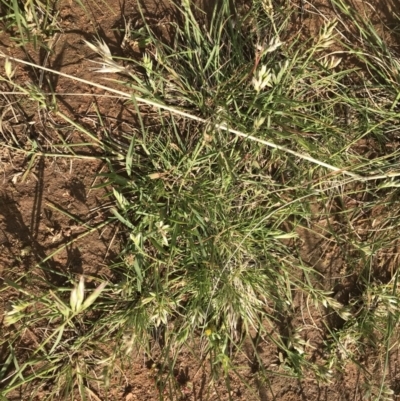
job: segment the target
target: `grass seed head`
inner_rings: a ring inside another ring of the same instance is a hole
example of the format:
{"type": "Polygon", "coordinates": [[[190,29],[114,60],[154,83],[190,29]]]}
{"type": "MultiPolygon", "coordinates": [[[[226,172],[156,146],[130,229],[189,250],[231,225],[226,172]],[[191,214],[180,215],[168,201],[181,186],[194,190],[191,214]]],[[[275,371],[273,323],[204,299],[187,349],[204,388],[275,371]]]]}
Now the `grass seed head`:
{"type": "Polygon", "coordinates": [[[283,43],[277,35],[276,37],[272,38],[269,43],[268,47],[266,48],[264,52],[266,53],[270,53],[276,51],[283,43]]]}
{"type": "Polygon", "coordinates": [[[89,42],[84,40],[85,44],[93,51],[97,53],[102,59],[102,62],[99,62],[91,60],[93,62],[98,64],[102,64],[102,68],[95,70],[96,72],[105,73],[121,73],[126,71],[126,68],[120,65],[114,61],[110,50],[106,43],[101,39],[97,39],[95,44],[89,42]]]}
{"type": "Polygon", "coordinates": [[[84,280],[83,276],[81,276],[78,284],[75,284],[74,288],[71,290],[70,299],[70,305],[73,312],[79,312],[84,299],[84,293],[85,287],[84,280]]]}
{"type": "Polygon", "coordinates": [[[267,67],[266,65],[262,65],[260,69],[257,71],[256,75],[252,80],[252,84],[257,93],[258,93],[267,87],[272,87],[271,81],[272,81],[274,75],[269,68],[267,71],[267,67]]]}
{"type": "Polygon", "coordinates": [[[11,62],[10,61],[8,57],[6,57],[4,66],[6,75],[9,80],[11,80],[14,74],[15,70],[13,71],[11,62]]]}

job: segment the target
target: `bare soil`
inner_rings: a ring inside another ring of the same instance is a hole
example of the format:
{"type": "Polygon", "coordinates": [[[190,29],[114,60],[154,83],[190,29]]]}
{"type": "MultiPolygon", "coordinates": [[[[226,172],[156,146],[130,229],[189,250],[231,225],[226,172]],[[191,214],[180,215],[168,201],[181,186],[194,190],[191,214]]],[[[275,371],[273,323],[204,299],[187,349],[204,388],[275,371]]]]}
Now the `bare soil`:
{"type": "MultiPolygon", "coordinates": [[[[89,159],[37,158],[27,174],[27,159],[23,153],[0,147],[0,278],[11,278],[19,272],[31,270],[42,260],[64,246],[51,260],[51,270],[95,276],[107,274],[107,263],[115,258],[118,252],[119,235],[115,226],[108,226],[68,245],[72,239],[77,239],[85,230],[78,220],[93,227],[105,221],[104,199],[107,189],[94,188],[101,180],[94,177],[106,167],[101,161],[89,159]]],[[[107,394],[101,389],[93,388],[92,400],[155,401],[159,399],[159,375],[173,377],[177,384],[176,400],[220,400],[339,401],[362,400],[363,375],[359,367],[350,361],[341,375],[325,385],[318,384],[311,376],[300,381],[286,377],[280,362],[279,351],[275,346],[261,342],[258,348],[264,369],[271,372],[268,382],[262,382],[258,373],[261,367],[252,354],[252,346],[247,346],[248,353],[237,358],[242,377],[231,375],[227,380],[211,378],[209,364],[194,359],[189,352],[180,355],[174,372],[160,372],[156,365],[142,355],[133,356],[130,365],[116,364],[107,394]]],[[[114,55],[123,56],[127,50],[121,48],[125,21],[138,15],[135,1],[108,0],[104,2],[87,1],[88,14],[72,0],[61,0],[58,5],[60,30],[52,41],[52,54],[30,52],[36,62],[69,74],[101,82],[101,78],[94,75],[90,61],[91,50],[83,44],[83,39],[90,40],[97,34],[106,41],[114,55]]],[[[123,130],[128,130],[134,125],[135,115],[119,100],[101,95],[103,91],[45,73],[42,77],[43,91],[52,88],[55,92],[70,94],[61,97],[61,110],[76,121],[101,135],[104,129],[117,136],[123,130]],[[104,127],[98,126],[96,111],[103,115],[104,127]]],[[[10,139],[11,132],[28,151],[31,145],[28,138],[43,146],[54,139],[53,127],[63,121],[50,121],[37,110],[21,109],[15,117],[4,100],[0,100],[3,115],[2,126],[10,139]]],[[[332,288],[334,281],[343,271],[342,250],[326,246],[318,235],[302,232],[303,260],[316,268],[327,278],[321,285],[332,288]]],[[[368,2],[353,0],[355,7],[373,20],[394,47],[400,46],[400,34],[396,34],[392,10],[400,10],[400,3],[396,0],[372,0],[368,2]]],[[[315,362],[322,357],[321,352],[326,336],[325,326],[318,312],[313,313],[312,307],[299,297],[297,301],[298,319],[304,327],[309,322],[310,331],[305,333],[315,362]]],[[[334,17],[336,12],[327,0],[293,3],[292,7],[299,7],[299,18],[294,23],[294,30],[302,28],[305,35],[313,35],[322,22],[314,10],[325,8],[324,14],[334,17]]],[[[173,9],[168,2],[145,0],[145,14],[162,27],[163,22],[174,17],[173,9]]],[[[389,376],[396,399],[400,399],[399,351],[395,350],[389,356],[389,376]]],[[[382,254],[379,264],[383,276],[397,264],[397,244],[382,254]]],[[[373,351],[362,362],[368,375],[382,375],[383,361],[376,360],[373,351]]],[[[27,58],[4,34],[0,39],[0,50],[16,57],[27,58]]],[[[355,279],[350,277],[337,288],[337,296],[349,297],[354,288],[355,279]]],[[[29,68],[17,67],[17,77],[23,81],[37,79],[37,73],[29,68]]],[[[72,129],[68,134],[71,142],[88,141],[72,129]]],[[[6,309],[8,301],[4,295],[0,303],[0,312],[6,309]]],[[[213,5],[211,1],[202,5],[207,10],[213,5]]],[[[315,232],[324,222],[316,222],[315,232]]],[[[375,218],[384,211],[375,210],[375,218]]],[[[22,399],[16,394],[9,399],[22,399]]],[[[296,319],[289,324],[296,327],[296,319]]]]}

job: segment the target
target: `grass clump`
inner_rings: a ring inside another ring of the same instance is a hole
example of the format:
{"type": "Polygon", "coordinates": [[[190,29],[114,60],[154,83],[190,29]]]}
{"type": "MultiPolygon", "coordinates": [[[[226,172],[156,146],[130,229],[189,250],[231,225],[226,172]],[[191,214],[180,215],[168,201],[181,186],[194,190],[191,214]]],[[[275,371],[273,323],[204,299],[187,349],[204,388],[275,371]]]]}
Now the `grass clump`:
{"type": "MultiPolygon", "coordinates": [[[[73,276],[47,295],[33,294],[15,280],[6,282],[22,298],[5,317],[7,323],[20,326],[6,341],[9,352],[1,379],[9,385],[5,395],[21,386],[62,377],[62,384],[48,398],[72,396],[76,388],[82,398],[92,393],[95,360],[113,367],[119,357],[140,351],[159,365],[161,398],[165,391],[178,398],[173,372],[181,352],[190,352],[200,365],[208,358],[213,378],[226,377],[228,387],[231,372],[246,381],[236,362],[247,358],[267,383],[272,372],[300,379],[307,376],[330,385],[349,362],[357,365],[362,373],[366,396],[381,399],[393,395],[385,372],[398,328],[397,272],[379,273],[381,255],[394,248],[399,213],[393,202],[397,194],[397,148],[389,146],[397,139],[397,83],[390,74],[397,58],[389,49],[340,40],[338,32],[350,22],[363,35],[374,33],[372,26],[363,27],[341,2],[336,3],[344,20],[326,21],[315,36],[304,41],[300,35],[289,34],[293,15],[264,2],[256,2],[239,12],[224,0],[209,18],[185,0],[177,9],[178,21],[167,23],[169,38],[162,37],[140,12],[141,26],[125,35],[140,44],[141,60],[127,59],[128,67],[115,58],[102,40],[89,46],[102,56],[100,72],[122,72],[128,106],[136,111],[137,125],[132,133],[121,138],[118,147],[108,138],[104,147],[114,158],[108,157],[108,172],[102,174],[114,205],[111,209],[112,219],[123,227],[123,249],[108,275],[85,301],[83,281],[73,285],[73,276]],[[51,328],[21,364],[14,349],[24,329],[41,326],[43,320],[51,328]],[[360,365],[360,358],[372,349],[382,373],[375,377],[360,365]],[[257,349],[260,343],[273,345],[276,362],[267,367],[257,349]],[[339,258],[341,265],[333,275],[321,260],[339,258]],[[102,346],[111,337],[116,341],[112,351],[102,346]],[[368,68],[368,75],[353,60],[362,61],[368,68]],[[322,333],[319,341],[311,334],[315,331],[322,333]],[[331,54],[335,45],[342,49],[331,54]],[[310,246],[319,250],[304,252],[310,246]]],[[[74,127],[95,140],[92,134],[76,123],[74,127]]],[[[99,379],[107,388],[107,373],[99,379]]]]}
{"type": "MultiPolygon", "coordinates": [[[[356,68],[338,70],[341,59],[326,53],[335,42],[336,22],[326,22],[316,37],[303,44],[299,42],[285,43],[282,37],[290,16],[278,16],[269,24],[267,16],[254,7],[240,20],[225,2],[204,29],[187,2],[183,2],[181,9],[183,24],[173,24],[171,41],[164,43],[147,23],[139,32],[141,42],[146,44],[142,62],[138,63],[144,74],[142,79],[135,75],[136,84],[147,99],[168,103],[171,114],[160,112],[152,129],[143,120],[141,133],[132,139],[126,158],[126,175],[111,174],[109,183],[120,183],[113,191],[119,208],[113,212],[130,232],[123,260],[115,267],[127,281],[128,288],[136,287],[133,309],[123,308],[123,332],[131,325],[132,339],[144,334],[141,344],[149,342],[153,331],[145,328],[162,329],[167,350],[178,347],[197,333],[214,333],[226,361],[230,359],[227,348],[241,350],[241,341],[252,331],[268,337],[288,357],[288,366],[298,375],[307,367],[321,379],[329,380],[329,365],[314,365],[305,351],[306,343],[295,329],[282,330],[280,323],[293,321],[296,301],[302,297],[311,299],[322,315],[325,307],[336,312],[341,319],[350,320],[354,310],[331,297],[332,293],[318,284],[321,279],[319,273],[303,263],[300,250],[292,245],[300,244],[299,227],[314,231],[311,215],[313,206],[323,203],[332,204],[334,197],[357,197],[347,179],[327,176],[325,171],[309,162],[298,163],[303,152],[346,171],[357,172],[359,181],[369,180],[377,167],[376,163],[366,162],[353,151],[367,130],[369,140],[382,140],[378,127],[388,130],[395,121],[372,110],[367,99],[357,93],[358,87],[345,85],[349,76],[357,82],[356,68]],[[219,128],[222,124],[300,152],[299,159],[233,136],[219,128]],[[174,115],[174,108],[182,107],[207,120],[207,124],[183,121],[174,115]],[[351,126],[343,109],[352,105],[351,126]],[[272,326],[281,336],[266,335],[272,326]],[[365,118],[366,109],[372,112],[365,118]]],[[[350,231],[336,237],[339,243],[352,237],[350,231]]],[[[332,226],[321,235],[335,235],[332,226]]],[[[357,257],[351,260],[354,271],[358,269],[357,257]]],[[[351,239],[356,250],[359,240],[351,239]]],[[[323,211],[316,219],[325,219],[323,211]]],[[[388,168],[388,159],[381,167],[388,168]]]]}

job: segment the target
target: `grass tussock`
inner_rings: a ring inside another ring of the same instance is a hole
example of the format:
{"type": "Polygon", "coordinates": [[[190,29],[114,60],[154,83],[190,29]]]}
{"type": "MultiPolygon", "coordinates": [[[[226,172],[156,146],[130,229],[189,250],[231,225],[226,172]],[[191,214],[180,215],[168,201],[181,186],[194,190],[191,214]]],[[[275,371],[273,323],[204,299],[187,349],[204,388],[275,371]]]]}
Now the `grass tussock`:
{"type": "MultiPolygon", "coordinates": [[[[22,387],[31,397],[50,381],[56,383],[46,397],[65,400],[77,392],[86,400],[96,381],[106,390],[111,367],[139,352],[156,359],[161,367],[160,398],[167,390],[174,400],[179,392],[173,374],[178,355],[189,350],[201,364],[208,360],[213,377],[228,377],[232,372],[245,381],[236,360],[253,358],[264,381],[273,373],[298,378],[311,377],[319,383],[333,384],[349,363],[357,365],[362,375],[364,396],[373,399],[393,399],[393,390],[387,367],[399,328],[398,272],[391,261],[397,245],[399,210],[397,205],[399,60],[395,52],[381,40],[371,24],[363,21],[340,0],[335,0],[336,20],[326,18],[314,38],[292,33],[294,11],[275,8],[272,3],[257,0],[239,12],[224,0],[210,18],[186,0],[176,7],[179,19],[167,22],[170,40],[163,40],[141,11],[134,29],[125,31],[125,39],[140,46],[141,59],[115,58],[104,41],[86,43],[100,58],[95,59],[100,74],[118,73],[127,106],[137,113],[137,127],[117,142],[106,136],[100,138],[50,105],[42,91],[39,104],[89,137],[90,143],[81,144],[98,148],[109,169],[101,175],[112,204],[108,223],[120,224],[122,250],[104,277],[94,277],[89,289],[83,277],[65,276],[62,287],[54,285],[44,275],[14,272],[4,279],[3,293],[12,291],[13,299],[4,319],[3,347],[7,350],[0,373],[4,397],[22,387]],[[269,372],[257,350],[260,343],[273,345],[277,361],[269,372]],[[375,375],[360,363],[365,353],[372,353],[381,374],[375,375]],[[26,331],[33,333],[35,346],[20,352],[20,341],[26,331]],[[336,274],[330,274],[328,266],[335,258],[341,262],[336,274]],[[314,341],[309,331],[321,332],[321,339],[314,341]],[[113,339],[112,349],[103,345],[113,339]],[[346,30],[354,35],[340,35],[346,30]],[[315,248],[306,255],[305,248],[315,248]]],[[[16,81],[13,74],[15,60],[6,59],[3,84],[37,102],[31,89],[16,81]]],[[[52,150],[62,148],[62,155],[42,148],[40,156],[80,157],[69,144],[51,144],[52,150]]],[[[21,40],[30,39],[21,16],[13,19],[21,40]]],[[[49,269],[44,260],[34,271],[49,269]]],[[[39,150],[35,148],[26,153],[32,158],[39,150]]]]}

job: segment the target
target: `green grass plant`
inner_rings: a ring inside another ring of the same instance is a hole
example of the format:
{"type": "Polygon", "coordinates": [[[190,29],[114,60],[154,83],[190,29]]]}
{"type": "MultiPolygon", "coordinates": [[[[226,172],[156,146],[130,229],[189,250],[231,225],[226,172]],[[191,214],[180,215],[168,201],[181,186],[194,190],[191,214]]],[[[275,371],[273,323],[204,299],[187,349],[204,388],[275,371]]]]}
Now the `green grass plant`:
{"type": "MultiPolygon", "coordinates": [[[[180,390],[172,375],[180,353],[189,351],[200,364],[207,364],[213,378],[225,377],[228,388],[230,374],[247,381],[235,361],[250,358],[245,345],[249,344],[261,378],[268,383],[273,373],[299,379],[310,374],[317,383],[332,384],[349,362],[357,365],[362,373],[365,397],[390,400],[394,393],[387,372],[390,354],[396,345],[399,318],[398,276],[395,270],[380,274],[378,267],[389,263],[396,247],[399,209],[396,203],[398,167],[398,63],[397,55],[383,43],[371,24],[364,23],[341,1],[334,1],[339,18],[323,22],[317,34],[307,39],[291,31],[293,16],[287,9],[276,10],[269,2],[257,1],[239,12],[227,1],[222,1],[210,18],[186,0],[178,6],[179,20],[168,22],[170,38],[160,37],[139,6],[142,25],[125,35],[143,45],[141,60],[115,59],[104,41],[94,41],[88,46],[101,56],[99,74],[118,73],[121,90],[108,89],[122,97],[137,116],[137,126],[117,144],[105,136],[100,144],[94,135],[67,116],[62,117],[102,149],[109,169],[100,176],[114,206],[110,208],[110,219],[123,230],[122,252],[92,290],[85,290],[83,278],[67,277],[61,288],[29,273],[6,280],[4,289],[19,295],[4,319],[7,326],[17,327],[3,341],[8,349],[0,379],[5,385],[3,398],[19,387],[31,395],[51,379],[58,384],[47,394],[49,399],[68,399],[78,392],[83,400],[93,393],[93,382],[107,389],[107,373],[96,379],[95,362],[110,368],[140,352],[150,359],[158,357],[160,398],[167,392],[172,399],[178,399],[180,390]],[[18,343],[24,330],[36,331],[44,331],[35,348],[19,354],[18,343]],[[256,348],[260,342],[275,346],[277,365],[269,371],[256,348]],[[310,329],[323,332],[322,357],[316,360],[313,346],[307,337],[310,329]],[[359,362],[366,352],[372,352],[383,371],[376,376],[359,362]],[[305,257],[308,237],[321,240],[316,260],[305,257]],[[340,261],[339,275],[328,276],[326,264],[335,255],[340,261]],[[345,285],[351,279],[346,301],[334,296],[338,284],[345,285]],[[348,28],[361,40],[339,35],[348,28]],[[112,349],[103,346],[113,338],[112,349]],[[28,288],[39,281],[36,291],[28,288]]],[[[8,83],[14,86],[11,66],[6,66],[8,83]]],[[[22,61],[10,58],[8,64],[22,61]]],[[[27,93],[21,84],[17,90],[27,93]]],[[[38,268],[47,268],[44,260],[38,268]]],[[[55,107],[50,112],[61,114],[55,107]]]]}

